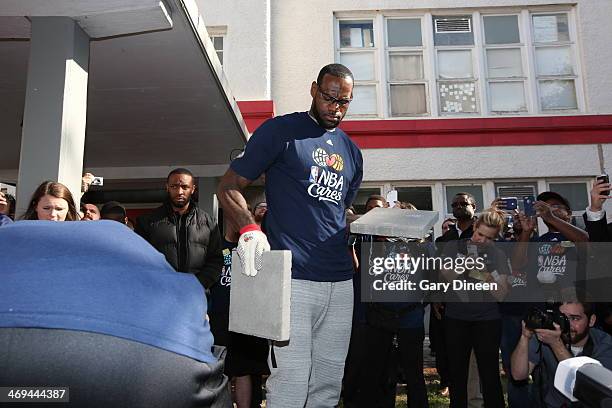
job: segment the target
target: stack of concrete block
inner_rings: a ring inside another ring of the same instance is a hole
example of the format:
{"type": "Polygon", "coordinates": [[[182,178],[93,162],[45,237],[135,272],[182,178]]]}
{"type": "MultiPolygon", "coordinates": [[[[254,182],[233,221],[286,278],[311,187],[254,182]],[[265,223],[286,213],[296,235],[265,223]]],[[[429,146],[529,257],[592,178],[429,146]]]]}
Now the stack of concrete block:
{"type": "Polygon", "coordinates": [[[290,334],[290,307],[291,285],[291,251],[281,250],[264,252],[262,268],[255,277],[247,276],[242,273],[242,265],[238,254],[234,251],[232,255],[229,330],[234,332],[246,334],[277,341],[288,341],[290,334]]]}

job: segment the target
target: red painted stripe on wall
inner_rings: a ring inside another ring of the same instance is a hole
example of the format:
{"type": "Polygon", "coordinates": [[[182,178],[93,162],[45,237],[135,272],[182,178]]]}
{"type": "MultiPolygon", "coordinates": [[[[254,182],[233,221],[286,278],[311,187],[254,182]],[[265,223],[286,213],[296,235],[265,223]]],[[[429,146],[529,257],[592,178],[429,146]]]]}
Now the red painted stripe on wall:
{"type": "Polygon", "coordinates": [[[489,146],[578,144],[612,143],[612,115],[583,115],[579,116],[518,117],[510,118],[487,118],[408,120],[348,120],[342,123],[341,128],[362,148],[468,147],[489,146]]]}
{"type": "Polygon", "coordinates": [[[261,101],[237,101],[238,105],[249,132],[253,132],[266,120],[275,116],[275,109],[274,102],[270,100],[265,100],[261,101]]]}

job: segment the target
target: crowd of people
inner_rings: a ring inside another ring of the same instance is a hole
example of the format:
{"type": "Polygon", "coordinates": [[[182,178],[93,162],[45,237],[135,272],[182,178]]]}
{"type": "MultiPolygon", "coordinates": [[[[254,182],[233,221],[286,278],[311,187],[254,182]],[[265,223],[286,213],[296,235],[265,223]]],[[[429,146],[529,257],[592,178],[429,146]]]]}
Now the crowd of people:
{"type": "MultiPolygon", "coordinates": [[[[395,407],[397,382],[405,382],[409,408],[429,407],[423,368],[423,343],[427,332],[441,382],[440,393],[450,396],[451,407],[462,408],[481,393],[485,408],[505,407],[499,360],[500,350],[507,381],[507,400],[510,407],[560,407],[568,401],[553,388],[551,378],[559,361],[575,356],[591,356],[612,370],[611,304],[590,302],[575,294],[575,276],[570,273],[571,267],[551,270],[541,265],[579,265],[579,246],[590,241],[612,241],[612,227],[607,224],[603,204],[609,197],[610,183],[596,182],[591,192],[591,204],[585,213],[586,231],[573,225],[570,201],[556,192],[542,192],[536,199],[533,217],[517,210],[504,210],[499,199],[478,214],[474,196],[459,192],[451,202],[453,217],[442,222],[442,236],[410,237],[424,256],[469,256],[470,248],[485,249],[490,260],[484,275],[465,279],[496,284],[475,301],[421,299],[409,302],[362,302],[362,274],[367,273],[361,251],[376,242],[396,244],[398,238],[349,234],[348,224],[359,217],[352,206],[362,180],[363,160],[358,148],[338,127],[352,99],[353,76],[348,69],[338,63],[325,66],[311,86],[312,104],[308,112],[280,116],[264,123],[251,137],[242,156],[234,160],[220,182],[217,193],[225,214],[223,228],[192,199],[197,187],[195,177],[187,168],[176,168],[166,178],[167,200],[158,208],[132,222],[122,204],[112,201],[100,206],[82,201],[80,208],[66,186],[49,180],[37,187],[21,220],[81,221],[114,220],[129,227],[163,255],[174,271],[193,274],[206,292],[207,314],[215,344],[226,348],[224,374],[233,381],[233,400],[239,408],[260,407],[263,399],[262,384],[265,378],[267,407],[334,407],[342,397],[344,407],[395,407]],[[263,253],[271,248],[292,250],[291,340],[280,343],[228,331],[231,282],[232,250],[237,252],[245,274],[253,276],[260,272],[263,253]],[[527,313],[534,308],[568,319],[567,331],[556,322],[549,328],[534,328],[525,323],[527,313]],[[266,201],[248,204],[243,190],[265,173],[266,201]],[[521,292],[537,290],[541,302],[521,301],[521,292]],[[547,233],[538,234],[537,218],[546,223],[547,233]],[[494,244],[499,242],[512,243],[503,250],[494,244]],[[431,312],[427,330],[425,315],[428,305],[431,312]],[[549,297],[558,303],[545,302],[549,297]]],[[[0,194],[0,226],[12,223],[15,211],[15,198],[5,193],[0,194]]],[[[384,196],[369,196],[364,211],[390,206],[384,196]]],[[[453,269],[436,270],[436,279],[449,282],[458,277],[453,269]]],[[[393,206],[404,211],[417,210],[410,202],[394,202],[393,206]]],[[[81,193],[86,192],[94,175],[85,174],[81,193]]]]}

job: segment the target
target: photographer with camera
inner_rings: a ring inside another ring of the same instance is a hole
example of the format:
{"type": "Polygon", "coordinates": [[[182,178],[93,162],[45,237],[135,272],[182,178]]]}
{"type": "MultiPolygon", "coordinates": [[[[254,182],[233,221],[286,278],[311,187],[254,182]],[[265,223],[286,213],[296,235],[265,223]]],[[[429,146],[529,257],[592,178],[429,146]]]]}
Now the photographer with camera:
{"type": "Polygon", "coordinates": [[[530,374],[534,373],[534,380],[542,407],[553,408],[569,406],[570,401],[563,396],[553,385],[554,376],[559,362],[575,356],[587,356],[597,360],[608,369],[612,368],[612,337],[605,333],[593,327],[596,320],[592,304],[585,302],[581,303],[565,302],[557,310],[544,316],[542,314],[530,313],[532,317],[523,322],[522,335],[511,357],[512,377],[517,380],[527,379],[530,374]],[[562,330],[565,318],[569,321],[569,325],[562,330]],[[570,345],[569,349],[566,344],[570,345]]]}

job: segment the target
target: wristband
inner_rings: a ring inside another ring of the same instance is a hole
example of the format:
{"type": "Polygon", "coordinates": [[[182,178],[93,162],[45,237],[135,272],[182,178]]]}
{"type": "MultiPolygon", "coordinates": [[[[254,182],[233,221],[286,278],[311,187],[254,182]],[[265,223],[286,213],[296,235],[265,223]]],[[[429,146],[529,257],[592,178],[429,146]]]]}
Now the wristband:
{"type": "Polygon", "coordinates": [[[254,231],[261,231],[261,229],[259,225],[255,224],[248,224],[240,229],[239,233],[241,235],[247,232],[254,231]]]}

